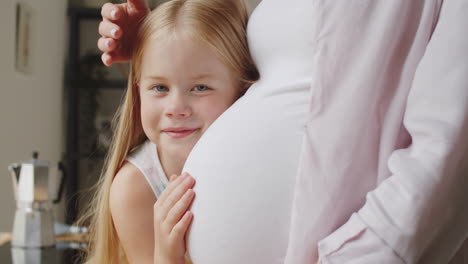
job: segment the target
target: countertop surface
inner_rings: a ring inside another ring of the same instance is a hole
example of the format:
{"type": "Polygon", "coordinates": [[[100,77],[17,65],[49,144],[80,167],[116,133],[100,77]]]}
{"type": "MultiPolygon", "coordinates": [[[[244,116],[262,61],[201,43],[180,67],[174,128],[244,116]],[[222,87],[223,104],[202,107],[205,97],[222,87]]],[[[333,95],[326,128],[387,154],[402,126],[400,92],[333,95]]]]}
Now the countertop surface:
{"type": "Polygon", "coordinates": [[[0,263],[5,264],[78,264],[82,263],[81,258],[82,249],[86,247],[86,243],[84,243],[87,234],[67,234],[56,236],[56,247],[36,248],[22,248],[12,247],[10,242],[11,240],[11,233],[4,233],[0,233],[0,263]]]}
{"type": "Polygon", "coordinates": [[[5,264],[78,264],[82,263],[80,256],[82,251],[78,249],[79,244],[67,242],[58,242],[56,246],[54,247],[32,249],[28,249],[11,247],[9,242],[0,247],[0,263],[5,264]]]}

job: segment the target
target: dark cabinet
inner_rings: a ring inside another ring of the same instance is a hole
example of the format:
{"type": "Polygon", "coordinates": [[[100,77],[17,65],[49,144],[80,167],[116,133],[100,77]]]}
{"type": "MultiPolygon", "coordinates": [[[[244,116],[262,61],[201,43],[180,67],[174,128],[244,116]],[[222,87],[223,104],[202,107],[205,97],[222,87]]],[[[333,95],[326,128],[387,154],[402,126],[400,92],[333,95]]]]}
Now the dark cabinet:
{"type": "Polygon", "coordinates": [[[100,61],[100,54],[96,46],[98,35],[98,25],[101,20],[100,9],[90,8],[79,8],[73,7],[68,9],[69,25],[69,50],[65,75],[66,84],[65,99],[67,112],[66,129],[66,149],[65,160],[69,176],[66,183],[67,212],[66,217],[67,223],[73,223],[77,218],[80,207],[80,202],[84,196],[91,196],[84,189],[88,188],[90,184],[97,181],[102,165],[105,152],[97,147],[98,135],[95,122],[97,108],[99,104],[97,96],[102,89],[116,89],[123,93],[126,86],[125,74],[115,74],[116,68],[105,68],[100,61]],[[87,42],[96,50],[89,52],[85,52],[82,45],[87,42]],[[94,167],[92,174],[83,170],[84,167],[94,167]],[[83,30],[84,25],[88,26],[87,30],[83,30]],[[91,29],[92,37],[88,34],[91,29]],[[83,38],[90,38],[86,42],[83,38]],[[93,23],[90,27],[89,23],[93,23]]]}

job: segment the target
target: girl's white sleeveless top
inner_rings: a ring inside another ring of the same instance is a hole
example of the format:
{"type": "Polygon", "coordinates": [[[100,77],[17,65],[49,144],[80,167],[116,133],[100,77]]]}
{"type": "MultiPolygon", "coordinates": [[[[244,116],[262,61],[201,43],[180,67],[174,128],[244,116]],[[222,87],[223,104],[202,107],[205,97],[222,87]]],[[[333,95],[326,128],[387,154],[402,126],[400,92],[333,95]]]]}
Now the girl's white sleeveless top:
{"type": "Polygon", "coordinates": [[[158,156],[157,149],[155,144],[148,140],[140,146],[127,157],[127,160],[135,166],[141,171],[149,185],[153,191],[157,198],[158,198],[167,185],[168,184],[168,180],[162,167],[158,156]]]}
{"type": "Polygon", "coordinates": [[[195,190],[196,196],[191,209],[194,215],[193,221],[187,237],[188,253],[195,264],[266,264],[283,263],[287,248],[295,178],[308,107],[313,55],[312,30],[310,15],[313,1],[307,0],[284,1],[280,0],[263,0],[251,16],[248,27],[248,38],[252,54],[261,75],[260,80],[251,87],[246,94],[216,120],[196,145],[189,156],[184,169],[196,179],[195,190]]]}

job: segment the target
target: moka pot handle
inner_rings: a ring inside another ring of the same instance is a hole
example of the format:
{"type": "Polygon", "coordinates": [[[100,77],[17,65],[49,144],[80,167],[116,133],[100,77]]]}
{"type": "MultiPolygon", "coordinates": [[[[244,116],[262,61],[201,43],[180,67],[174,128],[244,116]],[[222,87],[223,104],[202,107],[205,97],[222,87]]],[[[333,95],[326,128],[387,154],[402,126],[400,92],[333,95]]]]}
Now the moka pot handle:
{"type": "Polygon", "coordinates": [[[8,168],[11,173],[13,187],[15,198],[16,201],[18,198],[18,186],[20,174],[21,169],[21,165],[17,163],[15,163],[8,166],[8,168]]]}
{"type": "Polygon", "coordinates": [[[67,176],[66,169],[62,162],[59,162],[58,164],[58,168],[61,172],[62,170],[62,176],[59,188],[59,193],[58,191],[57,199],[53,200],[54,205],[55,204],[60,202],[61,200],[61,199],[65,185],[66,180],[67,176]]]}

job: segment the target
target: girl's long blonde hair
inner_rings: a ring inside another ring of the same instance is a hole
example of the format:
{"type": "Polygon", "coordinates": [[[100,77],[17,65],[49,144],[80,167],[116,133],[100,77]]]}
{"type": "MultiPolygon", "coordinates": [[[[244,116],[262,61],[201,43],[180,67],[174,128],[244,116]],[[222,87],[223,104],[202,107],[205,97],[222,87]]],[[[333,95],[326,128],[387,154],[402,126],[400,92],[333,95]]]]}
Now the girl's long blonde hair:
{"type": "Polygon", "coordinates": [[[115,135],[108,153],[100,179],[96,186],[97,191],[91,205],[80,218],[79,223],[90,221],[89,247],[86,253],[86,263],[100,264],[105,263],[124,263],[128,262],[122,249],[113,223],[109,204],[110,190],[114,177],[125,162],[128,155],[147,139],[143,131],[140,116],[140,100],[138,90],[138,86],[141,70],[141,60],[144,55],[145,46],[149,39],[163,39],[182,34],[194,39],[201,41],[210,47],[224,64],[232,70],[239,77],[239,90],[258,80],[259,75],[248,49],[246,30],[248,15],[246,8],[242,0],[172,0],[161,5],[146,17],[139,31],[131,62],[131,66],[126,94],[122,103],[113,121],[115,135]]]}

